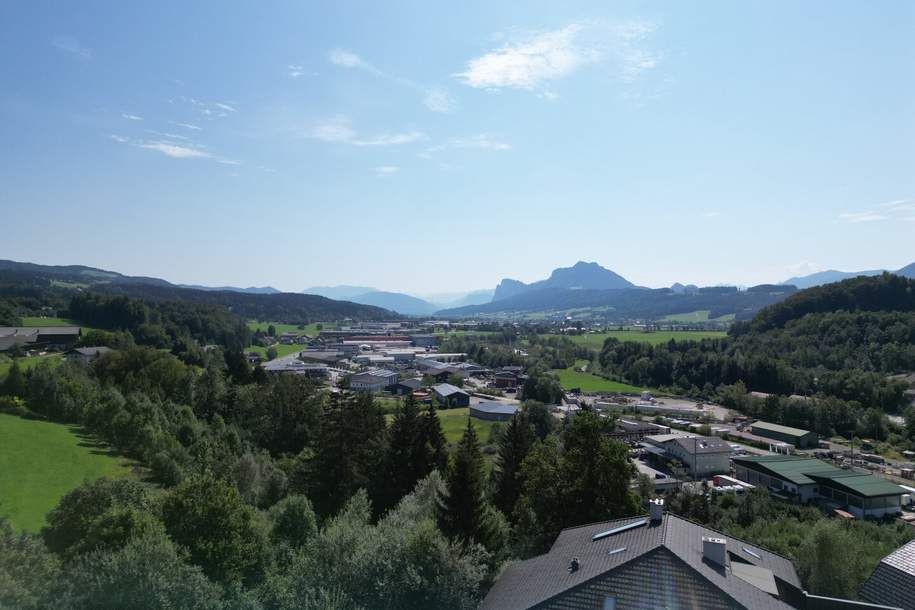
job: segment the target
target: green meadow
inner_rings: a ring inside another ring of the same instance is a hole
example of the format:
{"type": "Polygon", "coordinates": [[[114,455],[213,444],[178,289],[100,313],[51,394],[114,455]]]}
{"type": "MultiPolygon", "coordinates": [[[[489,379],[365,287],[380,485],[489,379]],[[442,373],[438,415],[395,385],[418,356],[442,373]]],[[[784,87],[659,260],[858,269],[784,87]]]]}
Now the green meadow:
{"type": "Polygon", "coordinates": [[[0,517],[7,518],[16,529],[38,531],[45,522],[45,516],[58,502],[63,495],[86,481],[102,477],[117,478],[133,475],[133,468],[127,459],[112,456],[105,447],[81,434],[77,427],[23,418],[0,413],[0,517]]]}
{"type": "Polygon", "coordinates": [[[610,337],[623,341],[640,342],[655,345],[668,342],[672,339],[677,341],[698,340],[706,338],[720,338],[725,337],[727,333],[722,331],[656,331],[648,332],[637,330],[617,330],[598,333],[590,333],[579,335],[552,335],[556,336],[566,336],[575,343],[595,351],[600,351],[605,340],[610,337]]]}

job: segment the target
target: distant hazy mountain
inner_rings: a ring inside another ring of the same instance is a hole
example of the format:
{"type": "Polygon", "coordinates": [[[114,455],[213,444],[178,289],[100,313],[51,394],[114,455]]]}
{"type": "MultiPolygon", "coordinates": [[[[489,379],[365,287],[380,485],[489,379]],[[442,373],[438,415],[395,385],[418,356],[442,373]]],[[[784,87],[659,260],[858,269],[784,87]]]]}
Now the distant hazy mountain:
{"type": "Polygon", "coordinates": [[[242,288],[230,286],[213,287],[198,285],[193,285],[179,284],[180,287],[208,291],[221,291],[238,292],[252,294],[277,294],[282,291],[269,286],[261,287],[252,287],[242,288]]]}
{"type": "Polygon", "coordinates": [[[308,288],[302,291],[305,294],[309,294],[321,296],[328,298],[340,300],[351,300],[353,297],[377,291],[377,288],[345,285],[340,285],[329,287],[316,287],[308,288]]]}
{"type": "Polygon", "coordinates": [[[787,285],[795,285],[800,289],[804,289],[829,283],[837,282],[842,280],[860,276],[873,276],[880,275],[885,270],[872,270],[853,272],[847,272],[835,270],[827,270],[808,275],[790,278],[781,283],[787,285]]]}
{"type": "Polygon", "coordinates": [[[373,291],[350,297],[346,300],[356,303],[384,308],[405,315],[428,315],[436,311],[438,307],[424,300],[401,293],[378,291],[373,291]]]}
{"type": "Polygon", "coordinates": [[[586,262],[580,261],[571,267],[555,269],[547,279],[528,284],[508,278],[502,280],[496,289],[493,299],[495,301],[521,294],[544,289],[567,289],[580,290],[584,289],[601,290],[611,290],[633,288],[637,287],[621,276],[595,262],[586,262]]]}
{"type": "Polygon", "coordinates": [[[439,309],[486,303],[491,301],[494,293],[494,289],[483,289],[480,290],[456,292],[434,293],[412,293],[411,295],[433,304],[439,309]]]}
{"type": "Polygon", "coordinates": [[[912,279],[915,279],[915,262],[914,262],[896,271],[896,274],[912,279]]]}

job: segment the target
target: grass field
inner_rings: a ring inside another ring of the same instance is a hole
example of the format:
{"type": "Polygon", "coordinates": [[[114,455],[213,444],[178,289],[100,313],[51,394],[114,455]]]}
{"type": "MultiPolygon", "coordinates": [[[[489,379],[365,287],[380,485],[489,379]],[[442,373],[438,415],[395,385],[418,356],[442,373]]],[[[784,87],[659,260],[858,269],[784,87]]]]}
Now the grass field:
{"type": "MultiPolygon", "coordinates": [[[[53,365],[58,364],[63,361],[62,354],[56,353],[43,356],[24,357],[16,359],[20,368],[23,372],[43,361],[47,361],[53,365]]],[[[12,364],[13,360],[5,356],[0,356],[0,380],[4,379],[12,364]]]]}
{"type": "MultiPolygon", "coordinates": [[[[293,344],[287,345],[281,344],[277,344],[271,347],[276,347],[278,358],[302,351],[306,346],[298,344],[293,344]]],[[[251,352],[258,353],[262,358],[266,359],[266,353],[268,348],[260,346],[249,346],[243,349],[246,353],[251,352]]]]}
{"type": "Polygon", "coordinates": [[[646,332],[634,330],[625,330],[621,331],[609,331],[601,333],[592,333],[580,335],[552,335],[556,336],[566,336],[575,343],[596,351],[600,351],[606,338],[612,337],[622,341],[630,341],[648,343],[655,345],[668,342],[672,339],[679,341],[692,340],[700,340],[706,338],[720,338],[726,336],[726,332],[720,331],[666,331],[646,332]]]}
{"type": "MultiPolygon", "coordinates": [[[[312,336],[317,336],[320,331],[316,328],[319,323],[314,323],[305,325],[291,324],[285,324],[273,322],[267,322],[249,321],[247,325],[252,332],[258,329],[265,333],[270,325],[274,325],[277,335],[289,332],[303,333],[312,336]]],[[[331,323],[322,323],[322,329],[329,330],[335,328],[335,324],[331,323]]]]}
{"type": "Polygon", "coordinates": [[[45,523],[45,516],[58,502],[65,493],[78,486],[85,480],[92,480],[104,476],[115,478],[130,476],[132,472],[130,463],[124,459],[110,456],[93,442],[82,437],[75,427],[52,423],[25,419],[0,413],[0,516],[7,518],[15,528],[36,532],[45,523]]]}
{"type": "Polygon", "coordinates": [[[665,316],[661,319],[668,322],[692,323],[703,322],[724,322],[733,321],[737,315],[729,314],[715,318],[709,318],[710,310],[699,310],[693,312],[673,314],[665,316]]]}
{"type": "Polygon", "coordinates": [[[83,326],[78,322],[67,319],[52,317],[25,317],[21,319],[22,325],[27,327],[32,326],[83,326]]]}
{"type": "Polygon", "coordinates": [[[584,392],[627,392],[638,393],[646,389],[619,382],[609,380],[590,373],[584,373],[576,370],[576,367],[581,367],[586,361],[577,361],[576,365],[567,369],[557,370],[551,371],[558,376],[561,386],[565,389],[579,388],[584,392]]]}
{"type": "MultiPolygon", "coordinates": [[[[462,436],[466,428],[469,415],[469,408],[457,408],[455,409],[439,409],[437,413],[441,423],[443,431],[448,442],[458,442],[462,436]]],[[[473,425],[481,445],[486,443],[489,438],[490,431],[494,422],[480,420],[475,418],[471,418],[473,425]]]]}

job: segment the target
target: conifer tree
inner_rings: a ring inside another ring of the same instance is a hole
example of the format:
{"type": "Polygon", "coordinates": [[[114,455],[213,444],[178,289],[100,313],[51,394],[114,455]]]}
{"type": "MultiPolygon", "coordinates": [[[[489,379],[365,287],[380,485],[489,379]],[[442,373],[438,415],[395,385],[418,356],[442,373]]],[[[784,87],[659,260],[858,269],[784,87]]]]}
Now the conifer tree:
{"type": "Polygon", "coordinates": [[[448,467],[448,449],[447,444],[437,412],[434,401],[430,406],[424,422],[424,438],[429,466],[429,471],[436,469],[443,475],[445,475],[448,467]]]}
{"type": "Polygon", "coordinates": [[[483,494],[484,490],[483,475],[483,458],[472,422],[468,418],[468,425],[456,449],[447,476],[447,493],[440,496],[440,525],[444,533],[452,538],[466,542],[477,542],[487,544],[486,522],[487,510],[483,494]]]}
{"type": "Polygon", "coordinates": [[[516,413],[513,417],[500,440],[497,464],[493,474],[494,482],[494,503],[506,516],[511,517],[515,505],[523,490],[523,479],[521,473],[521,465],[531,448],[535,439],[533,431],[528,419],[524,413],[516,413]]]}

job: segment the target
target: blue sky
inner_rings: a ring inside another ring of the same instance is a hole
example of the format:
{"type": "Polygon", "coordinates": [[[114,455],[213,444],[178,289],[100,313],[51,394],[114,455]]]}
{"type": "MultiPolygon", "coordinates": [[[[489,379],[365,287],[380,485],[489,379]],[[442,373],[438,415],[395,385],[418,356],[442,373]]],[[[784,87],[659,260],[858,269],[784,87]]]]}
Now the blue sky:
{"type": "Polygon", "coordinates": [[[915,260],[915,4],[908,2],[562,2],[407,3],[35,2],[0,5],[0,211],[9,225],[0,242],[0,257],[52,264],[84,264],[187,283],[269,285],[292,291],[314,285],[355,284],[422,293],[492,287],[504,276],[531,281],[580,259],[599,262],[641,285],[758,283],[822,269],[898,268],[915,260]]]}

